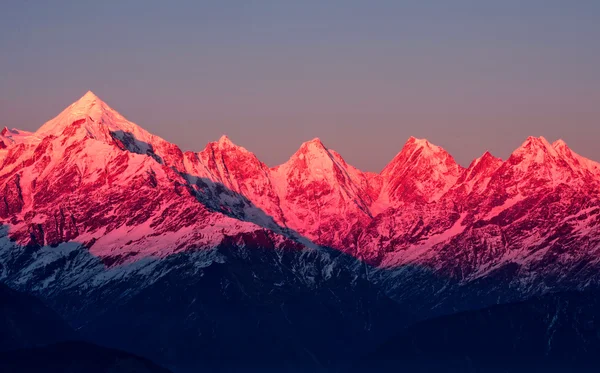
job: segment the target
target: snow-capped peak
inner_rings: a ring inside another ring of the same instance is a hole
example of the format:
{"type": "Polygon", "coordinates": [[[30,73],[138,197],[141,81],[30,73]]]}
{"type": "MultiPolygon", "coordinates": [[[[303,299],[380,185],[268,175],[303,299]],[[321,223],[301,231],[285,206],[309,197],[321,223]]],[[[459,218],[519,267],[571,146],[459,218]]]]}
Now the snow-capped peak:
{"type": "Polygon", "coordinates": [[[414,138],[416,137],[411,136],[407,141],[405,145],[405,146],[414,144],[417,148],[426,148],[431,151],[434,152],[441,150],[442,149],[438,146],[432,144],[426,139],[414,138]]]}
{"type": "Polygon", "coordinates": [[[571,162],[567,160],[564,153],[569,148],[557,146],[556,148],[552,145],[543,137],[535,137],[529,136],[523,144],[512,153],[507,162],[507,166],[513,167],[520,175],[530,177],[540,178],[559,182],[567,177],[573,171],[578,172],[571,162]],[[567,165],[572,166],[570,171],[567,165]],[[561,151],[562,155],[557,150],[561,151]]]}
{"type": "Polygon", "coordinates": [[[293,154],[287,162],[274,168],[279,169],[306,169],[308,168],[320,171],[326,169],[330,169],[335,164],[331,154],[318,137],[302,143],[298,150],[293,154]]]}
{"type": "Polygon", "coordinates": [[[219,145],[226,146],[230,146],[234,145],[227,135],[223,135],[219,138],[218,143],[219,145]]]}
{"type": "Polygon", "coordinates": [[[518,157],[523,157],[532,158],[534,162],[541,163],[545,161],[547,157],[557,157],[558,155],[555,149],[543,136],[537,137],[530,136],[526,140],[521,146],[511,154],[518,157]]]}
{"type": "Polygon", "coordinates": [[[100,98],[97,97],[95,93],[91,91],[87,91],[79,100],[77,100],[76,104],[83,104],[96,101],[100,101],[101,102],[100,98]]]}
{"type": "Polygon", "coordinates": [[[442,196],[447,190],[455,184],[463,169],[456,163],[451,155],[442,148],[431,143],[427,140],[410,137],[402,149],[386,167],[381,172],[384,182],[384,186],[379,199],[384,201],[383,206],[389,203],[386,201],[397,201],[416,198],[427,201],[435,200],[442,196]]]}
{"type": "Polygon", "coordinates": [[[316,171],[320,174],[324,170],[331,170],[336,163],[332,155],[318,137],[302,143],[298,150],[293,154],[287,162],[274,168],[274,170],[282,171],[283,170],[305,170],[309,169],[316,171]]]}
{"type": "MultiPolygon", "coordinates": [[[[276,179],[296,179],[295,183],[308,183],[314,181],[326,183],[330,185],[335,185],[351,183],[355,183],[361,176],[360,171],[348,165],[339,154],[334,151],[327,148],[318,137],[301,144],[299,148],[287,162],[272,169],[276,179]]],[[[354,189],[356,188],[353,186],[347,188],[354,189]]]]}
{"type": "Polygon", "coordinates": [[[0,132],[0,141],[7,146],[14,144],[24,143],[32,138],[32,133],[31,132],[19,130],[15,128],[11,129],[4,127],[0,132]]]}
{"type": "Polygon", "coordinates": [[[217,142],[212,142],[206,147],[210,148],[217,149],[225,151],[236,151],[246,153],[250,153],[248,150],[243,147],[238,145],[231,141],[231,139],[226,135],[222,135],[217,142]]]}
{"type": "Polygon", "coordinates": [[[442,148],[436,145],[432,144],[427,140],[410,137],[402,149],[386,167],[381,172],[382,176],[390,176],[395,174],[401,170],[408,168],[427,167],[433,167],[442,166],[446,169],[450,168],[458,170],[460,168],[449,154],[442,148]]]}
{"type": "Polygon", "coordinates": [[[552,147],[558,150],[559,149],[569,148],[568,147],[566,143],[563,139],[559,139],[552,143],[552,147]]]}
{"type": "Polygon", "coordinates": [[[210,142],[206,145],[205,149],[200,152],[200,154],[206,153],[207,154],[213,154],[213,156],[217,153],[228,152],[230,157],[234,156],[234,153],[252,153],[243,147],[238,145],[231,141],[227,135],[223,135],[216,141],[210,142]]]}
{"type": "Polygon", "coordinates": [[[167,165],[177,165],[183,167],[181,163],[183,155],[178,147],[148,132],[141,127],[127,119],[99,98],[89,90],[85,95],[62,111],[59,115],[47,122],[34,133],[32,137],[38,141],[49,136],[59,137],[65,139],[70,143],[93,139],[107,144],[111,144],[134,153],[151,155],[156,160],[167,165]]]}
{"type": "Polygon", "coordinates": [[[581,156],[571,150],[564,140],[560,139],[552,143],[552,146],[564,161],[575,171],[579,173],[582,171],[588,171],[595,175],[600,175],[600,164],[591,160],[581,156]]]}
{"type": "Polygon", "coordinates": [[[598,164],[572,152],[563,140],[559,140],[551,144],[544,138],[529,137],[521,146],[512,153],[507,162],[507,166],[512,168],[517,172],[512,178],[528,180],[542,180],[551,181],[551,185],[556,185],[562,183],[569,182],[574,178],[584,177],[589,176],[590,171],[593,175],[598,175],[600,168],[598,164]]]}
{"type": "Polygon", "coordinates": [[[310,140],[305,142],[304,144],[316,144],[322,146],[324,146],[320,138],[316,137],[310,140]]]}
{"type": "Polygon", "coordinates": [[[97,139],[110,142],[114,138],[122,139],[125,138],[129,141],[142,142],[154,147],[162,147],[166,141],[148,132],[144,129],[136,124],[128,120],[118,112],[112,108],[92,92],[88,91],[85,95],[62,111],[59,115],[46,123],[35,132],[35,135],[40,138],[50,135],[59,136],[63,134],[72,136],[78,133],[97,139]]]}
{"type": "Polygon", "coordinates": [[[153,135],[134,123],[129,121],[119,113],[99,98],[93,92],[88,91],[85,95],[62,111],[59,115],[46,123],[35,132],[35,135],[40,138],[50,135],[60,136],[68,129],[67,134],[71,136],[78,132],[76,127],[80,126],[84,128],[83,133],[100,140],[109,140],[113,137],[133,136],[136,141],[146,142],[151,145],[158,140],[165,141],[153,135]]]}
{"type": "Polygon", "coordinates": [[[492,165],[496,166],[502,163],[502,159],[498,158],[494,156],[488,151],[486,151],[482,156],[476,159],[471,163],[467,169],[467,172],[472,171],[478,168],[485,167],[489,166],[487,165],[492,165]]]}
{"type": "Polygon", "coordinates": [[[88,91],[85,95],[62,111],[58,116],[46,123],[35,132],[36,136],[41,138],[50,135],[60,136],[67,128],[85,123],[86,131],[94,137],[101,139],[105,138],[109,135],[108,131],[121,131],[130,133],[134,135],[148,134],[147,132],[136,125],[128,121],[121,115],[101,100],[93,93],[93,92],[88,91]]]}
{"type": "Polygon", "coordinates": [[[482,156],[474,160],[464,172],[458,180],[456,185],[459,186],[464,185],[468,192],[472,191],[474,187],[481,191],[487,184],[487,182],[491,176],[503,163],[502,159],[495,157],[487,150],[482,156]]]}
{"type": "Polygon", "coordinates": [[[552,143],[552,147],[556,152],[557,154],[568,161],[568,159],[575,158],[575,154],[568,146],[564,140],[560,139],[552,143]]]}
{"type": "Polygon", "coordinates": [[[306,152],[327,152],[327,149],[320,139],[318,137],[308,141],[302,143],[299,149],[299,151],[306,152]]]}

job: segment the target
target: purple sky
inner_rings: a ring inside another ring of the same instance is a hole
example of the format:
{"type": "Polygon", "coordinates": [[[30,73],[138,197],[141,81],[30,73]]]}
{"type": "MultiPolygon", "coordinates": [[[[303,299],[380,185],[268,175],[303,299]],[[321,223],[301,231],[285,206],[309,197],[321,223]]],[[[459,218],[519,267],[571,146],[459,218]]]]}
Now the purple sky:
{"type": "Polygon", "coordinates": [[[34,130],[90,89],[129,119],[187,150],[199,150],[224,133],[271,166],[284,162],[304,141],[318,137],[352,164],[364,170],[379,171],[398,152],[409,136],[424,137],[448,150],[464,166],[487,150],[504,159],[530,135],[546,137],[550,142],[562,137],[574,150],[587,157],[600,161],[600,2],[595,0],[415,1],[139,1],[101,2],[4,0],[0,14],[0,125],[34,130]]]}

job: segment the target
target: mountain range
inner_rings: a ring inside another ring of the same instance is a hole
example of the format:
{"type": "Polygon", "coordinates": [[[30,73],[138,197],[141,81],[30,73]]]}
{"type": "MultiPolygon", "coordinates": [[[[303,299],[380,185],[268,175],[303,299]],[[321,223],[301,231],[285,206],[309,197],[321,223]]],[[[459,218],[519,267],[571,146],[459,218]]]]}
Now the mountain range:
{"type": "Polygon", "coordinates": [[[464,168],[457,164],[448,152],[426,140],[411,137],[380,174],[360,171],[316,138],[301,145],[286,163],[270,169],[253,154],[224,136],[197,152],[187,152],[132,123],[90,92],[32,133],[6,128],[0,132],[0,280],[15,288],[41,297],[73,327],[103,344],[155,358],[176,372],[198,367],[198,350],[203,361],[236,357],[260,360],[274,351],[285,358],[305,362],[313,368],[328,368],[358,351],[363,352],[415,321],[450,313],[521,300],[555,291],[591,289],[600,282],[600,165],[573,152],[561,139],[551,144],[542,137],[530,137],[504,161],[487,152],[464,168]]]}

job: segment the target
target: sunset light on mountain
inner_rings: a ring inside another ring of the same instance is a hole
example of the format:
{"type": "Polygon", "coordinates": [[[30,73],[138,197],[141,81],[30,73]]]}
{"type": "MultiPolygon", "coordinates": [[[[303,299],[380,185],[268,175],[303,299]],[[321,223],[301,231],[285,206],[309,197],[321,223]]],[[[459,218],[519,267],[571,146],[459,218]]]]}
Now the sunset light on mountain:
{"type": "Polygon", "coordinates": [[[140,2],[133,0],[117,4],[74,2],[39,3],[11,2],[0,16],[3,57],[0,66],[0,245],[0,372],[190,373],[195,372],[596,372],[600,359],[600,133],[598,103],[600,96],[600,7],[591,2],[413,2],[249,3],[229,4],[140,2]]]}

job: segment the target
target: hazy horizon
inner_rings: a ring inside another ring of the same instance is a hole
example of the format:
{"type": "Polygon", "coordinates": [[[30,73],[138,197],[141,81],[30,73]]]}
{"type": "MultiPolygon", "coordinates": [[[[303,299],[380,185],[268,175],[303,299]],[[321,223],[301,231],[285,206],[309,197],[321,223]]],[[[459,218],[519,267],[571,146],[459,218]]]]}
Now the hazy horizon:
{"type": "Polygon", "coordinates": [[[529,136],[543,136],[552,142],[562,137],[576,153],[600,162],[600,42],[600,2],[584,1],[566,6],[561,1],[510,1],[495,5],[462,0],[449,4],[439,1],[368,2],[347,1],[288,3],[277,2],[210,4],[127,1],[117,5],[63,1],[35,4],[9,1],[0,17],[1,46],[0,93],[0,125],[33,131],[90,90],[131,121],[187,150],[197,151],[224,134],[271,166],[285,162],[303,142],[317,137],[361,170],[378,172],[392,159],[410,136],[425,138],[447,150],[463,167],[486,151],[504,159],[529,136]]]}

